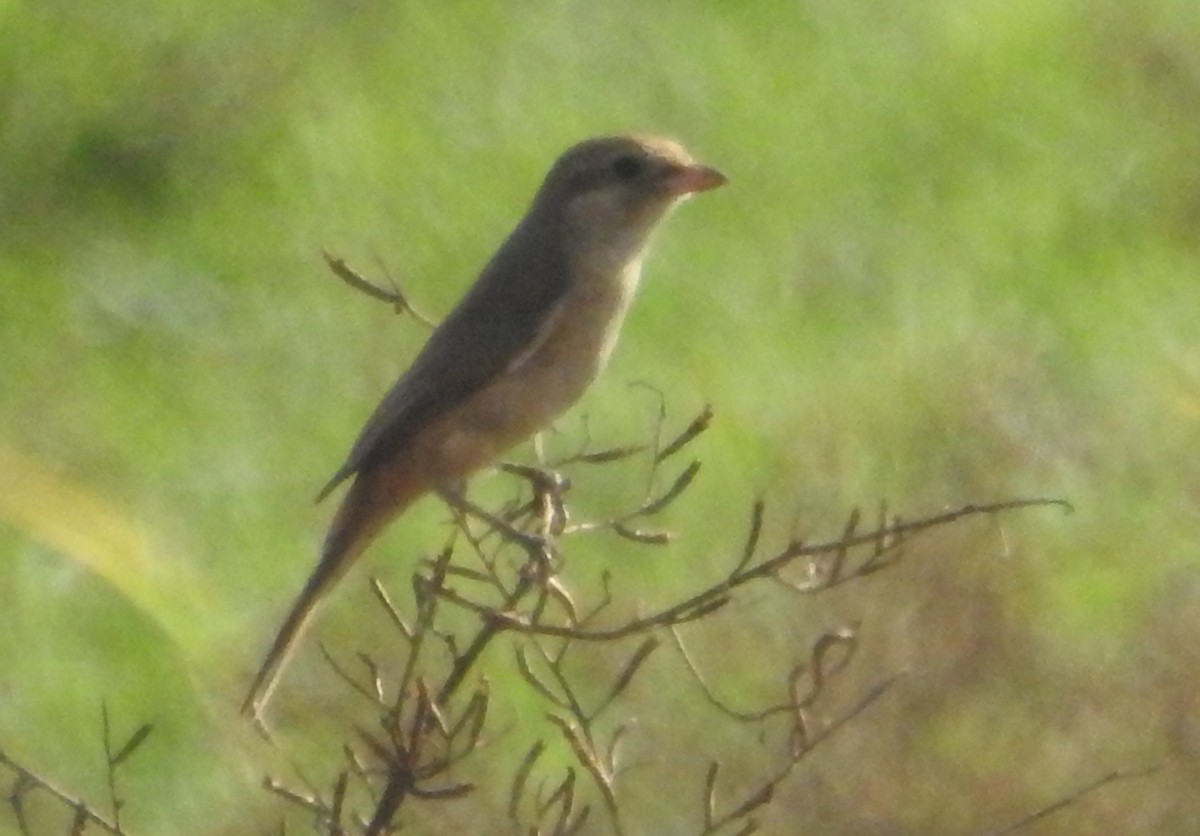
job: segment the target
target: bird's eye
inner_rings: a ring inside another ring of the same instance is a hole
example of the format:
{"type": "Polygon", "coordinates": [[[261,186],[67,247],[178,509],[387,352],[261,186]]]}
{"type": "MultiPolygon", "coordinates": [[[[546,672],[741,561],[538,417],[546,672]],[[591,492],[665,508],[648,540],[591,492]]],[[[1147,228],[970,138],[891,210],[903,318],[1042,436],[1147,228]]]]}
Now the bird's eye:
{"type": "Polygon", "coordinates": [[[630,180],[638,176],[641,172],[643,168],[643,162],[638,157],[631,155],[624,155],[617,158],[612,164],[612,170],[621,180],[630,180]]]}

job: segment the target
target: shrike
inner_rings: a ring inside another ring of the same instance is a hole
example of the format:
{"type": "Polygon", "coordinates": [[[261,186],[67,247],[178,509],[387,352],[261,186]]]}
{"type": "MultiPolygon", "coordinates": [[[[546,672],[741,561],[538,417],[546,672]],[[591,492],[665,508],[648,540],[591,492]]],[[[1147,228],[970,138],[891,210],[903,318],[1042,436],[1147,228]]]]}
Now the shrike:
{"type": "Polygon", "coordinates": [[[590,139],[570,148],[555,162],[524,217],[484,268],[473,287],[433,333],[410,367],[384,397],[360,433],[345,462],[319,493],[322,499],[347,478],[353,480],[331,524],[317,564],[286,617],[244,700],[242,712],[257,716],[268,699],[283,664],[322,597],[387,525],[425,493],[453,486],[549,424],[579,398],[608,361],[639,280],[643,258],[655,228],[674,206],[693,193],[715,188],[727,182],[722,173],[696,162],[679,143],[658,137],[616,136],[590,139]]]}

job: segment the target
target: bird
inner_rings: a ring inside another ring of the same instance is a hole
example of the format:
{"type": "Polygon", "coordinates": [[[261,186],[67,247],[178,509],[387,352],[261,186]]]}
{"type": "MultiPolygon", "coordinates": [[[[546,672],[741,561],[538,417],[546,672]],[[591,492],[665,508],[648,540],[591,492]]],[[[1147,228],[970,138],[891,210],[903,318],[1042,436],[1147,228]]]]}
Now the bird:
{"type": "Polygon", "coordinates": [[[317,563],[285,617],[244,699],[241,713],[259,719],[289,655],[326,594],[383,529],[423,495],[460,486],[469,475],[493,463],[510,448],[542,430],[576,402],[607,363],[640,280],[643,259],[656,229],[673,208],[691,195],[717,188],[728,181],[720,171],[697,161],[678,141],[657,136],[615,135],[590,138],[567,149],[552,165],[524,214],[457,305],[433,331],[415,359],[386,394],[364,425],[345,461],[318,493],[318,502],[347,480],[351,482],[330,524],[317,563]]]}

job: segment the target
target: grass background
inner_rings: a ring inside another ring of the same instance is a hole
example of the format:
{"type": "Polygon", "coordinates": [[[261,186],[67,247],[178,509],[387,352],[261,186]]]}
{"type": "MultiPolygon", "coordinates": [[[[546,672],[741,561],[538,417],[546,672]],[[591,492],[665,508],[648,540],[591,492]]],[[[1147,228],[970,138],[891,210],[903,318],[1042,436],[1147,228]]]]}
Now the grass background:
{"type": "MultiPolygon", "coordinates": [[[[647,380],[663,391],[675,422],[711,401],[719,420],[702,442],[703,476],[669,521],[680,544],[650,553],[597,540],[572,555],[568,583],[610,568],[644,608],[719,572],[743,532],[749,501],[764,495],[774,510],[769,535],[833,536],[851,507],[886,501],[905,516],[1016,495],[1063,495],[1077,514],[1036,513],[965,525],[912,546],[901,568],[821,600],[747,597],[726,627],[695,638],[732,695],[758,701],[821,627],[861,620],[860,688],[900,670],[907,674],[884,701],[800,770],[764,825],[768,833],[974,833],[996,828],[1114,769],[1163,765],[1153,776],[1109,787],[1030,832],[1187,833],[1199,817],[1195,675],[1200,627],[1196,445],[1200,399],[1200,7],[1188,0],[987,0],[611,4],[230,3],[2,3],[0,33],[0,747],[90,798],[102,798],[98,706],[106,700],[119,728],[152,720],[157,729],[124,776],[131,829],[160,834],[269,832],[282,810],[255,785],[277,758],[254,741],[233,712],[278,616],[308,568],[330,509],[309,504],[380,394],[421,344],[421,329],[335,284],[320,261],[325,246],[368,271],[382,263],[428,311],[446,312],[515,220],[553,157],[581,136],[626,129],[673,134],[731,178],[730,186],[686,205],[663,231],[614,364],[564,426],[568,436],[584,412],[597,439],[616,443],[643,435],[654,403],[629,382],[647,380]]],[[[747,780],[773,760],[756,739],[701,730],[651,698],[663,688],[684,705],[695,690],[674,670],[642,695],[638,722],[659,747],[639,757],[677,767],[668,793],[629,774],[633,832],[695,833],[700,782],[698,762],[727,757],[747,780]]],[[[300,660],[278,720],[315,773],[332,732],[294,733],[313,716],[336,717],[338,694],[312,652],[300,660]]],[[[374,549],[370,566],[401,589],[409,567],[380,557],[438,548],[442,513],[427,502],[374,549]]],[[[365,634],[366,591],[352,580],[322,616],[321,635],[347,648],[365,634]]],[[[629,494],[630,475],[591,483],[583,506],[603,510],[629,494]]],[[[418,832],[485,831],[483,818],[417,821],[418,832]]],[[[45,832],[65,831],[45,809],[45,832]]]]}

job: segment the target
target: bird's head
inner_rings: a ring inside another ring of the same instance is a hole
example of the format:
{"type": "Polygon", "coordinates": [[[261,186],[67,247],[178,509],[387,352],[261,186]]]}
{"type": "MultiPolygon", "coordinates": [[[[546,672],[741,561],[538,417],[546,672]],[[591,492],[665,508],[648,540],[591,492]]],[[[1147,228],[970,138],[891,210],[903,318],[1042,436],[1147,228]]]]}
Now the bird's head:
{"type": "Polygon", "coordinates": [[[697,162],[679,143],[665,138],[634,136],[611,136],[587,140],[567,150],[552,167],[535,199],[534,208],[554,215],[570,252],[577,258],[616,265],[636,260],[645,248],[655,227],[675,205],[694,193],[716,188],[727,181],[719,171],[697,162]]]}

